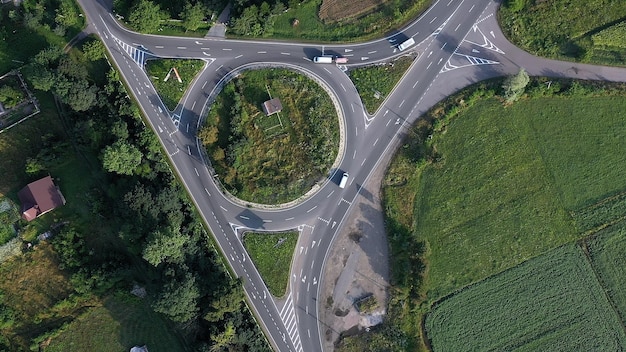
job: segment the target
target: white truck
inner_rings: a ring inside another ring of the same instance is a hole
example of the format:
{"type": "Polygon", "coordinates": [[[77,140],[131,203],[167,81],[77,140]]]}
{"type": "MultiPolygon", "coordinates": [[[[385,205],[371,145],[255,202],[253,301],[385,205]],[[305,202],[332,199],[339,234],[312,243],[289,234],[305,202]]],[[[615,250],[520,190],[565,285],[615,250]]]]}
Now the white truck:
{"type": "Polygon", "coordinates": [[[398,49],[401,51],[403,51],[409,47],[415,44],[415,42],[413,38],[409,38],[409,39],[405,41],[398,45],[398,49]]]}
{"type": "Polygon", "coordinates": [[[340,189],[341,188],[345,188],[345,187],[347,183],[348,177],[349,179],[349,174],[346,172],[344,172],[341,180],[339,184],[340,189]]]}
{"type": "Polygon", "coordinates": [[[343,57],[327,56],[317,56],[313,58],[313,62],[316,63],[329,63],[344,64],[348,62],[348,59],[343,57]]]}

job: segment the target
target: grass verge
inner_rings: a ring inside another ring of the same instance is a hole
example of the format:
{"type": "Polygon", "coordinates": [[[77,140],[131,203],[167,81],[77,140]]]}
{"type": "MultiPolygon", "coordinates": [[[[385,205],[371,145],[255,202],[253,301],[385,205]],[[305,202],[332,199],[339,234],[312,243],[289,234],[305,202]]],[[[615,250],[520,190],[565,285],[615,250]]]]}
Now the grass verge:
{"type": "Polygon", "coordinates": [[[569,244],[548,252],[521,265],[463,290],[440,302],[426,320],[426,326],[434,351],[512,350],[525,351],[620,350],[626,343],[626,335],[618,317],[613,310],[581,249],[575,244],[569,244]]]}
{"type": "Polygon", "coordinates": [[[359,68],[354,69],[349,72],[351,78],[360,96],[367,111],[371,114],[375,113],[384,100],[390,93],[403,75],[413,62],[414,57],[404,56],[391,63],[387,63],[378,65],[359,68]]]}
{"type": "Polygon", "coordinates": [[[243,244],[272,295],[276,297],[280,297],[284,296],[288,284],[290,268],[292,258],[298,238],[298,232],[272,233],[256,233],[250,232],[243,235],[243,244]]]}
{"type": "Polygon", "coordinates": [[[171,111],[175,109],[189,86],[198,73],[203,69],[204,62],[197,60],[175,59],[151,59],[146,62],[146,71],[166,107],[171,111]],[[180,76],[181,80],[180,82],[172,69],[176,68],[180,76]]]}

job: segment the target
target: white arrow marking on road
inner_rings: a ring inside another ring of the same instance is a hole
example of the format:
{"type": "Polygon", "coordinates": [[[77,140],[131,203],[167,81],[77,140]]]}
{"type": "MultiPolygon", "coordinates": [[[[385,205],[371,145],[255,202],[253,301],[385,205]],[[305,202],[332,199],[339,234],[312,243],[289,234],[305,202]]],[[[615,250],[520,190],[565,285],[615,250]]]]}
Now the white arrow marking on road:
{"type": "Polygon", "coordinates": [[[306,274],[302,279],[301,281],[304,283],[306,282],[306,274]]]}
{"type": "Polygon", "coordinates": [[[334,228],[335,224],[336,226],[336,221],[333,221],[333,223],[331,227],[332,228],[334,228]]]}
{"type": "Polygon", "coordinates": [[[266,291],[264,291],[263,294],[264,299],[266,299],[267,298],[266,291]]]}
{"type": "Polygon", "coordinates": [[[163,131],[161,127],[159,126],[158,125],[159,132],[162,133],[163,131]]]}
{"type": "Polygon", "coordinates": [[[243,253],[242,252],[243,262],[245,262],[246,258],[245,254],[243,253]]]}
{"type": "Polygon", "coordinates": [[[304,248],[302,245],[300,248],[300,254],[302,254],[304,248]]]}
{"type": "Polygon", "coordinates": [[[427,57],[428,58],[432,55],[433,51],[430,51],[430,52],[427,57]]]}
{"type": "Polygon", "coordinates": [[[232,254],[230,256],[232,261],[234,261],[234,258],[232,254]]]}
{"type": "Polygon", "coordinates": [[[294,273],[293,275],[293,279],[295,280],[296,279],[296,275],[294,273]]]}
{"type": "Polygon", "coordinates": [[[211,56],[211,54],[209,54],[203,51],[202,53],[207,56],[211,56]]]}
{"type": "Polygon", "coordinates": [[[490,35],[491,34],[494,39],[495,37],[495,35],[493,31],[490,31],[490,35]]]}
{"type": "Polygon", "coordinates": [[[317,284],[317,280],[315,276],[313,280],[313,285],[316,285],[317,284]]]}
{"type": "Polygon", "coordinates": [[[344,49],[346,53],[354,51],[351,49],[344,49]]]}
{"type": "Polygon", "coordinates": [[[400,123],[400,120],[399,117],[395,123],[396,125],[400,123]]]}
{"type": "Polygon", "coordinates": [[[368,57],[361,57],[361,59],[362,61],[367,60],[370,58],[368,57]]]}
{"type": "Polygon", "coordinates": [[[107,34],[105,33],[107,32],[103,32],[103,33],[107,40],[109,38],[107,34]]]}
{"type": "Polygon", "coordinates": [[[252,291],[251,294],[254,300],[255,298],[256,300],[256,297],[252,291]]]}
{"type": "Polygon", "coordinates": [[[386,116],[389,111],[388,109],[387,109],[384,114],[383,116],[386,116]]]}
{"type": "Polygon", "coordinates": [[[314,241],[313,239],[311,246],[312,249],[316,243],[315,239],[314,241]]]}
{"type": "Polygon", "coordinates": [[[198,45],[202,45],[204,43],[197,41],[194,42],[198,45]]]}
{"type": "Polygon", "coordinates": [[[475,53],[480,53],[480,51],[475,49],[472,49],[472,52],[475,53]]]}

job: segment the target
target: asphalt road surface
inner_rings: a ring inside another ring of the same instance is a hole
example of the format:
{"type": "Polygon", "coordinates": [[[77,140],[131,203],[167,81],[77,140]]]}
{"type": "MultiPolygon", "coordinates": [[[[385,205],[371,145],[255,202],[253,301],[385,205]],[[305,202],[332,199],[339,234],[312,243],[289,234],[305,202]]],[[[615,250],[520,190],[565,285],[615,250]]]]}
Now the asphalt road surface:
{"type": "Polygon", "coordinates": [[[350,216],[352,202],[373,170],[384,167],[413,122],[439,101],[462,88],[484,79],[515,73],[523,66],[531,75],[626,81],[626,70],[556,61],[537,58],[515,47],[504,38],[495,19],[499,0],[438,0],[423,14],[409,25],[387,37],[365,43],[321,45],[265,41],[169,37],[136,33],[123,28],[112,15],[110,0],[78,0],[87,17],[87,31],[97,34],[106,46],[113,65],[117,68],[154,131],[235,274],[243,279],[247,299],[274,349],[281,351],[321,351],[324,326],[318,319],[319,281],[330,248],[346,217],[350,216]],[[244,69],[264,66],[285,66],[314,78],[334,98],[342,127],[340,152],[328,180],[305,200],[285,207],[254,207],[224,194],[217,185],[219,178],[208,164],[196,137],[199,121],[225,82],[244,69]],[[299,230],[300,236],[291,270],[288,296],[280,300],[271,296],[242,245],[241,232],[249,229],[260,231],[299,230]],[[377,112],[371,116],[365,111],[357,91],[342,67],[332,64],[314,64],[311,59],[322,54],[348,57],[348,67],[382,62],[409,53],[417,55],[416,60],[377,112]],[[175,110],[170,112],[163,104],[145,72],[144,65],[149,58],[191,58],[205,60],[205,66],[175,110]],[[396,45],[412,37],[417,43],[402,53],[396,45]],[[345,188],[339,188],[338,183],[344,170],[350,177],[345,188]]]}

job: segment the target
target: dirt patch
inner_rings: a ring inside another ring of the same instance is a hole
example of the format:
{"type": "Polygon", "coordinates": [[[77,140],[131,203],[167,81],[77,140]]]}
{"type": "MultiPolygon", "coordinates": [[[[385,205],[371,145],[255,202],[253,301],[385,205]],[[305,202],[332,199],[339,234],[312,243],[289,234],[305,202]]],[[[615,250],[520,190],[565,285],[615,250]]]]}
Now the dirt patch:
{"type": "Polygon", "coordinates": [[[371,12],[379,6],[386,2],[385,0],[361,0],[357,1],[333,0],[323,0],[318,15],[321,20],[325,22],[336,22],[349,19],[353,19],[367,13],[371,12]]]}
{"type": "Polygon", "coordinates": [[[334,243],[326,263],[321,290],[321,301],[326,303],[320,309],[320,318],[326,328],[324,332],[324,351],[333,351],[335,343],[342,333],[355,333],[380,322],[385,313],[388,296],[389,276],[388,247],[380,198],[380,185],[385,169],[371,176],[353,205],[355,213],[347,221],[334,243]],[[368,296],[375,298],[377,308],[373,312],[359,313],[354,303],[368,296]]]}

